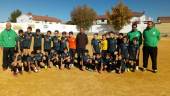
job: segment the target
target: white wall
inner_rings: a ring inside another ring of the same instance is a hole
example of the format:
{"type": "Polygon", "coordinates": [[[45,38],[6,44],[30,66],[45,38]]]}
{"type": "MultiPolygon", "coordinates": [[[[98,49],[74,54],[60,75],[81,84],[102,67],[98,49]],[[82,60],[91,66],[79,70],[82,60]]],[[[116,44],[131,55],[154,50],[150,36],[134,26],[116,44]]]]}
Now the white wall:
{"type": "MultiPolygon", "coordinates": [[[[68,32],[72,31],[76,33],[80,31],[77,30],[77,26],[76,25],[72,25],[58,24],[48,24],[32,23],[12,23],[12,27],[16,32],[20,29],[24,29],[22,30],[26,31],[27,27],[30,26],[34,29],[33,30],[34,33],[37,28],[41,29],[41,32],[47,32],[49,30],[53,32],[56,30],[59,30],[61,32],[65,31],[68,32]]],[[[111,27],[113,26],[107,25],[93,25],[89,30],[89,32],[97,33],[100,32],[104,32],[113,31],[115,30],[111,27]]],[[[122,33],[126,33],[130,31],[131,29],[131,24],[127,24],[129,25],[124,26],[122,30],[119,31],[122,33]]],[[[138,24],[138,28],[141,32],[146,28],[146,24],[140,23],[142,24],[138,24]]],[[[5,23],[0,23],[0,31],[4,30],[5,28],[5,23]]]]}

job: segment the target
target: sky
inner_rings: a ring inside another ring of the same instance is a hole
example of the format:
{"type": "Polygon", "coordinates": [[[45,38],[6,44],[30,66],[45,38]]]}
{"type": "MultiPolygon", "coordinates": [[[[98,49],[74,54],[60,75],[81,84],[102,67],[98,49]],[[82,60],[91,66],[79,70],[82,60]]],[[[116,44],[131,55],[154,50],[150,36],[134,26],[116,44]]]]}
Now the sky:
{"type": "MultiPolygon", "coordinates": [[[[10,13],[15,10],[18,9],[22,11],[22,13],[26,13],[30,12],[35,15],[40,15],[44,16],[46,15],[58,18],[64,21],[66,21],[70,20],[70,14],[71,12],[76,6],[81,5],[87,5],[92,8],[96,11],[98,15],[104,15],[107,10],[111,10],[111,8],[117,4],[118,0],[0,0],[0,22],[4,22],[8,20],[8,17],[10,17],[10,13]]],[[[145,13],[147,16],[151,16],[155,20],[160,16],[170,16],[170,0],[121,0],[133,11],[141,12],[145,11],[145,13]]]]}

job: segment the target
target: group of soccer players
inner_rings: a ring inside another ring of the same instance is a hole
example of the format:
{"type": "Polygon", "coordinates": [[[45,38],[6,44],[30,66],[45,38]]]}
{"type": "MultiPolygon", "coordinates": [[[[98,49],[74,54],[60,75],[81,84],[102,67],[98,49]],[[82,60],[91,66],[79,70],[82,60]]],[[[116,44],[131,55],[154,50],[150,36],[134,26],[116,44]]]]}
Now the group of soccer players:
{"type": "MultiPolygon", "coordinates": [[[[96,71],[100,73],[104,71],[121,73],[131,71],[135,72],[134,71],[138,70],[139,56],[139,50],[141,43],[141,33],[134,28],[134,32],[129,32],[128,34],[116,33],[111,31],[106,33],[101,36],[97,33],[93,33],[93,37],[91,40],[92,54],[90,54],[90,50],[86,48],[82,53],[81,55],[77,54],[77,49],[76,38],[73,33],[74,32],[68,32],[70,33],[64,32],[60,33],[60,32],[56,30],[53,35],[51,31],[47,31],[46,35],[42,33],[40,29],[36,29],[35,33],[32,32],[32,28],[28,27],[26,32],[22,31],[24,30],[19,30],[18,33],[17,44],[15,49],[15,53],[12,64],[12,70],[15,76],[19,73],[23,75],[23,71],[31,72],[31,71],[35,72],[39,72],[42,68],[46,68],[44,69],[50,68],[54,66],[59,69],[61,69],[61,70],[65,68],[70,69],[74,67],[74,66],[80,68],[80,70],[85,71],[85,70],[92,71],[96,71]]],[[[132,26],[136,27],[138,26],[134,25],[132,26]]]]}

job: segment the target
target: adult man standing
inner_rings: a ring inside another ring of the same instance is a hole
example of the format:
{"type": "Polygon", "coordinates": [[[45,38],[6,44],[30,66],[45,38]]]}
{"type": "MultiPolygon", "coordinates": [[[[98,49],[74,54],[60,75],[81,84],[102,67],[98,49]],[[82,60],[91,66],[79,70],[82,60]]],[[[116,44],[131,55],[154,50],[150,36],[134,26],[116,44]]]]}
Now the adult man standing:
{"type": "Polygon", "coordinates": [[[9,23],[6,23],[6,27],[0,34],[0,46],[3,47],[3,63],[2,67],[3,65],[3,70],[5,70],[9,68],[7,67],[11,67],[11,63],[13,62],[14,53],[14,49],[16,45],[17,35],[15,31],[11,29],[11,23],[7,22],[9,23]]]}
{"type": "MultiPolygon", "coordinates": [[[[139,49],[142,43],[142,33],[138,30],[137,29],[137,24],[135,23],[133,24],[132,25],[132,30],[127,34],[128,38],[130,47],[132,44],[133,46],[133,39],[136,38],[137,38],[139,49]]],[[[138,70],[139,62],[139,58],[137,58],[136,63],[136,68],[134,69],[138,70]]],[[[139,57],[139,56],[138,55],[138,57],[139,57]]]]}
{"type": "MultiPolygon", "coordinates": [[[[78,56],[78,60],[79,64],[82,59],[82,56],[84,56],[84,51],[85,53],[86,45],[88,44],[88,40],[87,33],[86,35],[83,28],[80,28],[80,33],[77,34],[76,39],[76,44],[78,56]]],[[[84,69],[84,65],[81,65],[81,69],[83,70],[84,69]]]]}
{"type": "Polygon", "coordinates": [[[146,71],[146,69],[148,65],[148,61],[149,55],[150,55],[152,63],[152,68],[154,73],[158,72],[157,71],[157,49],[158,51],[157,46],[160,39],[160,32],[154,27],[154,23],[151,21],[150,20],[147,24],[147,28],[144,30],[143,35],[144,42],[143,51],[143,71],[146,71]]]}

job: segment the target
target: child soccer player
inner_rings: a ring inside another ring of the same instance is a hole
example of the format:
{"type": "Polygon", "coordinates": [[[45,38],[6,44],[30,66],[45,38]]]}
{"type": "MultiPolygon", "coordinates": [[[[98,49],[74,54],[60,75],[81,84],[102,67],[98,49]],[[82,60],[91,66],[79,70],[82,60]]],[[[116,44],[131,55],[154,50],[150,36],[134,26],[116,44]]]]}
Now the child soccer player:
{"type": "Polygon", "coordinates": [[[41,50],[42,41],[42,37],[40,29],[36,29],[36,33],[34,35],[34,48],[33,48],[35,53],[38,51],[36,50],[41,50]]]}
{"type": "Polygon", "coordinates": [[[108,41],[108,53],[110,53],[112,57],[113,60],[116,61],[117,49],[117,41],[115,33],[113,33],[112,30],[109,34],[110,36],[111,37],[107,39],[108,41]]]}
{"type": "Polygon", "coordinates": [[[18,52],[23,52],[24,46],[24,34],[23,30],[19,30],[18,32],[19,36],[18,37],[17,44],[16,48],[18,52]]]}
{"type": "Polygon", "coordinates": [[[60,52],[63,53],[64,49],[67,48],[67,43],[66,32],[62,32],[61,43],[60,48],[60,52]]]}
{"type": "Polygon", "coordinates": [[[71,58],[71,66],[73,66],[75,57],[76,49],[76,39],[73,35],[73,32],[69,32],[68,45],[69,43],[69,50],[71,58]]]}
{"type": "Polygon", "coordinates": [[[57,67],[58,69],[60,65],[61,60],[60,62],[60,58],[59,54],[56,53],[58,52],[55,52],[51,60],[53,63],[53,65],[57,67]]]}
{"type": "Polygon", "coordinates": [[[93,39],[91,40],[91,44],[93,49],[93,53],[100,53],[100,43],[101,43],[99,39],[98,38],[98,33],[96,33],[93,35],[93,39]]]}
{"type": "Polygon", "coordinates": [[[44,52],[46,53],[43,53],[42,59],[41,63],[42,61],[42,66],[43,64],[45,69],[46,69],[48,64],[48,52],[44,52]]]}
{"type": "Polygon", "coordinates": [[[31,51],[30,50],[31,45],[32,41],[32,27],[28,27],[27,30],[28,31],[24,33],[24,53],[26,53],[30,54],[31,51]]]}
{"type": "Polygon", "coordinates": [[[102,56],[104,59],[107,53],[108,46],[108,42],[106,38],[106,35],[102,35],[101,46],[102,54],[102,56]]]}
{"type": "Polygon", "coordinates": [[[133,41],[133,45],[130,45],[129,48],[129,63],[134,66],[133,67],[132,71],[135,71],[136,69],[136,61],[137,61],[139,57],[138,58],[139,54],[139,51],[138,38],[134,38],[133,41]]]}
{"type": "Polygon", "coordinates": [[[130,67],[128,63],[129,57],[128,49],[129,47],[128,43],[127,36],[124,36],[123,39],[123,43],[120,44],[119,49],[119,62],[120,64],[119,73],[122,72],[126,71],[125,70],[125,68],[128,72],[129,71],[129,67],[130,67]]]}
{"type": "Polygon", "coordinates": [[[43,63],[42,62],[42,57],[43,55],[40,50],[37,50],[34,56],[34,60],[35,66],[38,71],[41,69],[39,68],[45,68],[45,64],[43,63]]]}
{"type": "Polygon", "coordinates": [[[70,61],[70,55],[67,48],[65,48],[63,53],[61,55],[61,65],[60,69],[63,69],[65,67],[69,69],[70,69],[70,65],[69,67],[70,61]]]}
{"type": "Polygon", "coordinates": [[[31,70],[32,68],[34,72],[38,72],[38,71],[35,66],[34,63],[34,52],[31,52],[31,54],[28,54],[27,57],[27,61],[25,67],[27,72],[31,72],[31,70]]]}
{"type": "Polygon", "coordinates": [[[51,50],[50,54],[48,54],[48,64],[47,62],[48,66],[47,64],[48,68],[51,68],[53,65],[53,59],[55,52],[55,50],[51,50]]]}
{"type": "Polygon", "coordinates": [[[96,53],[94,60],[95,68],[94,67],[95,72],[96,70],[100,73],[102,73],[103,65],[103,60],[100,53],[96,53]]]}
{"type": "Polygon", "coordinates": [[[61,37],[59,35],[59,31],[57,29],[54,34],[56,36],[53,36],[53,41],[52,39],[53,42],[53,47],[54,45],[53,49],[58,53],[56,54],[60,54],[60,42],[61,44],[60,40],[61,42],[61,37]]]}
{"type": "Polygon", "coordinates": [[[22,61],[22,57],[21,53],[15,53],[14,57],[14,61],[12,63],[12,68],[14,73],[12,74],[17,75],[19,71],[20,74],[24,73],[22,71],[23,65],[22,61]]]}
{"type": "Polygon", "coordinates": [[[91,66],[92,61],[90,57],[89,52],[88,50],[85,50],[85,53],[83,57],[82,56],[82,61],[80,61],[81,69],[83,71],[85,71],[85,66],[86,68],[86,69],[90,69],[90,64],[91,66]]]}
{"type": "Polygon", "coordinates": [[[117,42],[117,46],[119,47],[121,43],[122,45],[123,41],[123,33],[119,33],[118,35],[117,42]]]}
{"type": "Polygon", "coordinates": [[[107,53],[105,59],[103,59],[103,71],[108,70],[106,71],[111,72],[112,71],[114,66],[113,65],[113,59],[110,53],[107,53]]]}
{"type": "Polygon", "coordinates": [[[47,35],[45,36],[44,37],[44,50],[46,53],[47,51],[49,55],[50,54],[51,48],[51,42],[52,40],[51,35],[51,31],[47,31],[47,35]]]}

